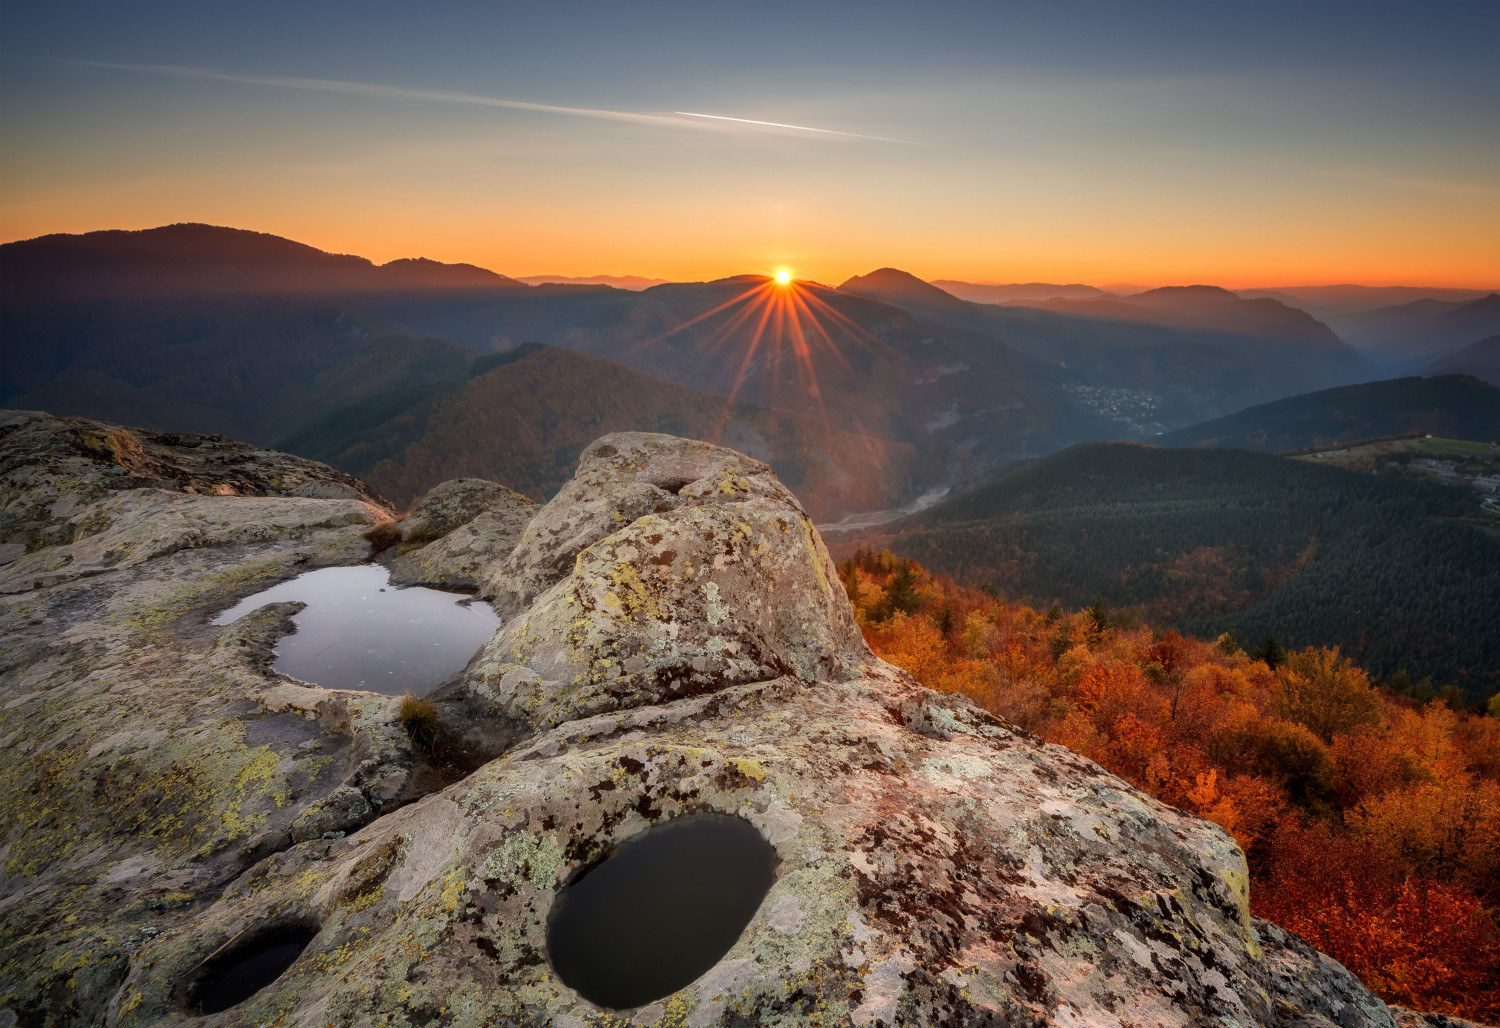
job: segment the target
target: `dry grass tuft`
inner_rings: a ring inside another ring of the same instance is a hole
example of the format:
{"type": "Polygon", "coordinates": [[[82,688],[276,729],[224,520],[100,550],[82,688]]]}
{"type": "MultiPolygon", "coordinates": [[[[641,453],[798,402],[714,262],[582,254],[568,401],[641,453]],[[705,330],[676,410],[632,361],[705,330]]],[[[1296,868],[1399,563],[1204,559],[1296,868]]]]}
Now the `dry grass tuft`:
{"type": "Polygon", "coordinates": [[[438,736],[439,724],[438,708],[429,700],[407,695],[402,700],[398,717],[413,743],[425,750],[431,752],[438,736]]]}

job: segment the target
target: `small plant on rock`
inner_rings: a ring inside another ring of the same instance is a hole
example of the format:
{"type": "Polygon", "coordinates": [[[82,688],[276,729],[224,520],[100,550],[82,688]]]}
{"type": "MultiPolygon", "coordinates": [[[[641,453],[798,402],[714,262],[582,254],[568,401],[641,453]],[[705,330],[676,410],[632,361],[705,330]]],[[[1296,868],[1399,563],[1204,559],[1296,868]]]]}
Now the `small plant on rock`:
{"type": "Polygon", "coordinates": [[[412,742],[423,750],[431,752],[436,742],[439,726],[438,710],[435,704],[428,700],[408,695],[402,699],[398,717],[412,742]]]}

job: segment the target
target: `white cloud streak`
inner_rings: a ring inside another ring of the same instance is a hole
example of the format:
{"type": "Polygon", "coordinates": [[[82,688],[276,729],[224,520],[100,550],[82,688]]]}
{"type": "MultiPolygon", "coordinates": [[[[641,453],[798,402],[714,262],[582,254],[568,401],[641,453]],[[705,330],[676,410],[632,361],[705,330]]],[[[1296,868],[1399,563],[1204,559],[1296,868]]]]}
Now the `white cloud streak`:
{"type": "Polygon", "coordinates": [[[708,114],[680,111],[672,113],[679,116],[759,126],[878,141],[898,143],[909,145],[927,145],[910,141],[813,127],[708,114]]]}
{"type": "Polygon", "coordinates": [[[262,86],[335,93],[381,99],[411,100],[519,110],[550,114],[678,128],[707,129],[713,127],[698,118],[756,127],[889,142],[906,143],[906,141],[827,129],[688,112],[644,113],[537,103],[459,92],[411,88],[350,81],[297,77],[239,75],[210,69],[171,65],[130,64],[86,61],[66,61],[71,64],[122,71],[262,86]]]}

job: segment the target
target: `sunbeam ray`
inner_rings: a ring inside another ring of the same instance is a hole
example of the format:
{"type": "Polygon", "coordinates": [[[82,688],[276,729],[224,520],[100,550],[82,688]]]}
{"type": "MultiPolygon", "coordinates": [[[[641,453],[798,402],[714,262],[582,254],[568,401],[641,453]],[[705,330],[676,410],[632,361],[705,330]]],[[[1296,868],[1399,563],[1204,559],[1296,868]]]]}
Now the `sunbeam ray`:
{"type": "Polygon", "coordinates": [[[737,303],[754,295],[758,292],[764,292],[770,289],[769,282],[764,282],[698,316],[670,330],[636,345],[628,353],[633,354],[646,347],[662,341],[669,337],[713,316],[737,303]]]}

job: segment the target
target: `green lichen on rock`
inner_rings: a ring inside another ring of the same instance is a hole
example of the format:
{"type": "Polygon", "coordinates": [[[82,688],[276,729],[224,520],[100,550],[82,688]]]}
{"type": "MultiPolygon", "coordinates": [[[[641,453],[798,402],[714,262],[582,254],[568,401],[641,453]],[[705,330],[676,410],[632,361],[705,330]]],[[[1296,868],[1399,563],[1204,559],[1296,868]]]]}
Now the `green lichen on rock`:
{"type": "Polygon", "coordinates": [[[15,1009],[26,1024],[99,1024],[136,949],[210,902],[251,864],[289,843],[299,819],[353,782],[364,810],[338,827],[357,828],[396,797],[365,799],[358,786],[383,768],[408,775],[411,760],[386,740],[382,725],[327,692],[303,709],[271,699],[287,680],[269,669],[275,639],[292,629],[285,605],[267,608],[223,629],[207,624],[212,615],[262,586],[321,565],[357,562],[369,553],[358,529],[390,514],[361,484],[321,465],[216,439],[97,429],[87,421],[8,413],[0,416],[0,495],[9,532],[26,535],[30,554],[5,566],[0,601],[0,825],[0,880],[6,910],[0,930],[0,1009],[15,1009]],[[363,750],[371,767],[350,766],[363,750]]]}
{"type": "MultiPolygon", "coordinates": [[[[796,501],[759,462],[704,444],[631,433],[605,437],[585,451],[576,477],[520,531],[490,508],[391,560],[412,569],[457,569],[492,592],[512,616],[464,672],[432,696],[440,736],[467,762],[448,785],[412,752],[391,697],[320,691],[275,675],[268,658],[293,606],[276,605],[223,629],[206,624],[217,605],[305,568],[346,560],[358,532],[317,512],[275,538],[213,529],[207,540],[27,588],[0,603],[5,663],[0,710],[5,926],[0,933],[0,1004],[37,1023],[132,1028],[180,1023],[180,991],[210,955],[271,925],[316,925],[317,934],[289,972],[219,1020],[221,1024],[718,1028],[780,1025],[1319,1024],[1395,1026],[1389,1011],[1352,976],[1293,937],[1248,916],[1244,856],[1220,828],[1160,804],[1076,754],[1034,740],[958,697],[932,694],[866,650],[820,540],[796,501]],[[547,915],[563,881],[652,825],[704,810],[746,818],[777,851],[776,882],[730,951],[694,983],[631,1012],[599,1009],[556,978],[546,957],[547,915]]],[[[487,492],[467,485],[452,490],[460,522],[487,492]]],[[[131,452],[127,438],[89,442],[99,453],[131,452]]]]}
{"type": "Polygon", "coordinates": [[[517,885],[527,882],[537,888],[550,889],[556,885],[558,871],[565,866],[563,852],[552,835],[539,839],[527,834],[518,834],[510,837],[498,851],[486,859],[482,867],[484,876],[517,885]]]}

